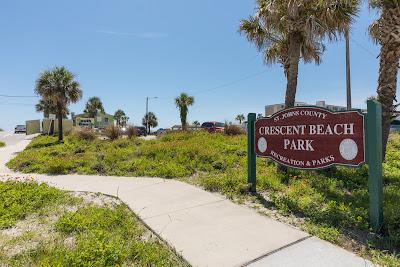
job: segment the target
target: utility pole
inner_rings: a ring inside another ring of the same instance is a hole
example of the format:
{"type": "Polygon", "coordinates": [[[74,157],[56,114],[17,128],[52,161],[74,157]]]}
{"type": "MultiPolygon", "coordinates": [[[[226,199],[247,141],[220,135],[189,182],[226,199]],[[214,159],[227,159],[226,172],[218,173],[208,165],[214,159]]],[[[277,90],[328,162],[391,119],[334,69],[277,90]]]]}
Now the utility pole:
{"type": "Polygon", "coordinates": [[[347,108],[348,110],[352,109],[351,92],[351,80],[350,61],[350,46],[349,27],[345,30],[346,48],[346,86],[347,104],[347,108]]]}
{"type": "Polygon", "coordinates": [[[149,112],[148,110],[148,105],[149,99],[156,99],[159,97],[146,97],[146,111],[145,115],[146,123],[146,133],[147,131],[149,135],[150,131],[149,130],[148,113],[149,112]]]}
{"type": "Polygon", "coordinates": [[[146,97],[146,110],[145,114],[146,126],[146,132],[148,132],[148,101],[149,97],[146,97]]]}

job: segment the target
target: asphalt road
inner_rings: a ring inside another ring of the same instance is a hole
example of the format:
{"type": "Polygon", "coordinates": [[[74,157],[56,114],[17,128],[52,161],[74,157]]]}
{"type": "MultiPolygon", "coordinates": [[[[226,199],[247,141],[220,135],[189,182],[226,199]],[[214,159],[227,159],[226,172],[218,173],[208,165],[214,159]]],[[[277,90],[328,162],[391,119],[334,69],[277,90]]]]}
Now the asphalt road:
{"type": "Polygon", "coordinates": [[[14,145],[27,138],[26,134],[16,134],[8,132],[0,132],[0,141],[1,141],[5,142],[7,146],[14,145]]]}

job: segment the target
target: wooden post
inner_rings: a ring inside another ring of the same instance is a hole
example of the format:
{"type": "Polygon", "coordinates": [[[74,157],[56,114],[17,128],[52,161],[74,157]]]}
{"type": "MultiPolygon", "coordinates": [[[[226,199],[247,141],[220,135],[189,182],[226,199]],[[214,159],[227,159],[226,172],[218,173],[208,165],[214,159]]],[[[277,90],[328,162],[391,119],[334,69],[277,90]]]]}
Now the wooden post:
{"type": "Polygon", "coordinates": [[[247,127],[247,131],[248,153],[248,184],[250,184],[250,192],[255,194],[256,190],[256,161],[255,146],[255,134],[254,130],[256,118],[256,114],[254,113],[250,113],[248,114],[247,127]]]}
{"type": "Polygon", "coordinates": [[[369,177],[368,181],[369,195],[369,207],[370,225],[376,233],[381,229],[383,222],[383,192],[382,169],[382,161],[383,157],[382,144],[382,111],[381,104],[374,100],[367,100],[367,106],[368,112],[366,122],[366,143],[367,161],[369,168],[369,177]]]}

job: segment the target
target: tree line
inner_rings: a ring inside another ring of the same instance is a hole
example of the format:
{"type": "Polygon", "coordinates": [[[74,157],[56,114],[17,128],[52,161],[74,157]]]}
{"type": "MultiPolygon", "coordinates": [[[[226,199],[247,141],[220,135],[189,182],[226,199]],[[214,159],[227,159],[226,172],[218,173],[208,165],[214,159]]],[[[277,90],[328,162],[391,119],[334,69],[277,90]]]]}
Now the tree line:
{"type": "MultiPolygon", "coordinates": [[[[35,93],[41,97],[38,104],[36,104],[36,111],[44,113],[44,117],[48,118],[50,114],[55,114],[58,121],[58,137],[59,141],[63,141],[63,121],[69,113],[69,104],[78,102],[82,97],[83,93],[79,82],[75,80],[75,75],[64,67],[55,67],[40,74],[36,82],[35,93]]],[[[175,103],[179,111],[183,130],[187,130],[187,121],[188,107],[194,104],[194,98],[183,92],[180,96],[175,99],[175,103]]],[[[105,110],[102,102],[99,97],[90,97],[86,104],[84,112],[88,117],[95,118],[99,113],[104,114],[105,110]]],[[[147,127],[146,131],[150,132],[150,129],[158,126],[158,120],[156,116],[153,112],[147,112],[142,119],[142,125],[147,127]]],[[[119,109],[113,114],[117,125],[122,127],[127,125],[129,119],[123,110],[119,109]]],[[[193,122],[197,126],[201,124],[197,121],[193,122]]]]}

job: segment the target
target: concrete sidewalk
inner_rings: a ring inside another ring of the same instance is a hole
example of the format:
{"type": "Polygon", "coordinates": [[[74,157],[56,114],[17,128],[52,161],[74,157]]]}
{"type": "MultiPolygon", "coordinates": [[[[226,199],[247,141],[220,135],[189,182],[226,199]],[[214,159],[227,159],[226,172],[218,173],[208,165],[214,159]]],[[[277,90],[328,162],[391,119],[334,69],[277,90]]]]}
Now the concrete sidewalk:
{"type": "MultiPolygon", "coordinates": [[[[65,190],[97,192],[118,197],[130,207],[152,230],[165,240],[193,266],[342,266],[374,266],[373,264],[343,249],[311,236],[304,232],[261,215],[251,209],[232,203],[221,195],[207,192],[198,188],[178,181],[155,178],[137,178],[70,175],[61,176],[31,175],[14,174],[10,172],[0,175],[1,179],[20,179],[31,178],[65,190]]],[[[0,148],[0,163],[5,162],[6,156],[15,155],[16,151],[5,154],[0,148]]],[[[22,149],[27,143],[23,141],[18,145],[13,146],[14,150],[22,149]]],[[[0,170],[8,170],[1,166],[0,170]]]]}
{"type": "Polygon", "coordinates": [[[0,173],[12,173],[12,171],[8,169],[5,165],[10,159],[14,157],[26,147],[36,135],[29,135],[15,134],[3,132],[1,132],[0,135],[0,141],[2,141],[6,143],[5,147],[0,148],[0,173]]]}

